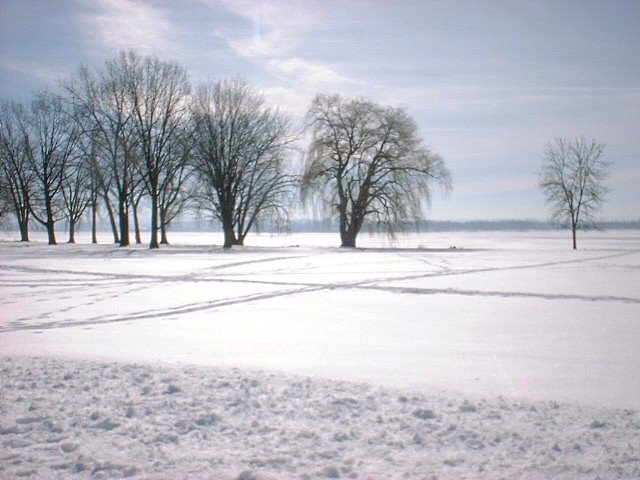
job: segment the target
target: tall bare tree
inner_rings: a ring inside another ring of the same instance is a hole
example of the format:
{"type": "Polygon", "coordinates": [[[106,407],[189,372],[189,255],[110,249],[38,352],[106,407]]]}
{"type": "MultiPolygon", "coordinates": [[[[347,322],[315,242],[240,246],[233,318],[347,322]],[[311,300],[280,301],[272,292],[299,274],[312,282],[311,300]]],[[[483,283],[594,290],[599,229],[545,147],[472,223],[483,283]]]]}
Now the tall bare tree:
{"type": "Polygon", "coordinates": [[[134,113],[128,76],[128,61],[125,53],[120,55],[107,61],[103,67],[94,74],[86,68],[81,68],[76,76],[63,83],[63,87],[68,91],[76,113],[76,119],[83,129],[84,135],[93,137],[95,153],[95,179],[101,188],[102,194],[114,231],[114,240],[122,246],[130,245],[129,226],[129,213],[136,185],[135,170],[134,166],[137,158],[133,119],[134,113]],[[117,205],[118,229],[115,224],[112,202],[113,195],[117,205]]]}
{"type": "Polygon", "coordinates": [[[605,161],[601,158],[605,145],[594,140],[588,141],[583,138],[569,139],[558,138],[547,143],[544,150],[542,171],[539,176],[539,186],[546,196],[547,201],[550,205],[552,220],[569,226],[572,232],[572,243],[573,249],[577,249],[577,229],[593,225],[595,213],[601,208],[608,190],[605,182],[609,175],[610,163],[605,161]]]}
{"type": "Polygon", "coordinates": [[[38,94],[32,105],[31,110],[22,124],[24,135],[28,143],[27,155],[29,166],[33,171],[38,189],[34,192],[36,197],[30,203],[32,217],[46,227],[49,245],[56,244],[55,229],[55,223],[64,217],[64,209],[62,205],[61,192],[65,178],[69,174],[68,166],[76,153],[76,148],[79,136],[79,131],[76,124],[65,110],[63,100],[58,96],[47,92],[43,92],[38,94]]]}
{"type": "MultiPolygon", "coordinates": [[[[79,147],[76,154],[65,166],[65,173],[63,176],[61,191],[66,219],[68,224],[68,243],[75,243],[75,236],[76,226],[93,200],[95,202],[96,193],[94,190],[95,185],[93,181],[92,170],[94,166],[94,162],[92,144],[94,143],[91,138],[80,136],[78,143],[79,147]],[[88,145],[83,145],[83,143],[88,143],[88,145]]],[[[92,228],[93,238],[95,241],[95,222],[92,228]]]]}
{"type": "Polygon", "coordinates": [[[5,208],[15,214],[20,231],[21,241],[29,242],[29,224],[31,212],[31,200],[34,188],[34,175],[28,161],[28,142],[21,127],[28,113],[22,104],[16,103],[3,102],[0,106],[0,178],[2,182],[2,198],[5,208]]]}
{"type": "Polygon", "coordinates": [[[172,146],[168,163],[170,168],[165,169],[164,173],[166,177],[161,179],[160,185],[159,206],[159,220],[161,236],[160,244],[169,244],[167,233],[170,224],[181,213],[186,209],[189,203],[189,192],[187,189],[187,183],[192,174],[193,170],[189,162],[191,153],[192,130],[185,131],[188,135],[183,138],[181,142],[177,142],[172,146]]]}
{"type": "Polygon", "coordinates": [[[101,174],[98,161],[96,143],[97,145],[96,136],[92,131],[89,138],[85,137],[83,142],[85,146],[84,153],[89,162],[90,186],[90,195],[89,204],[91,212],[91,222],[92,244],[98,244],[97,233],[97,227],[100,192],[102,191],[101,174]]]}
{"type": "Polygon", "coordinates": [[[337,95],[317,95],[307,114],[312,136],[302,181],[302,194],[305,201],[312,197],[319,200],[323,209],[338,216],[342,247],[355,247],[357,236],[367,218],[382,224],[392,233],[408,220],[421,218],[430,199],[432,181],[448,190],[451,183],[450,175],[441,157],[429,151],[419,138],[416,124],[403,109],[381,106],[367,100],[343,98],[337,95]]]}
{"type": "Polygon", "coordinates": [[[224,247],[229,248],[233,245],[242,245],[247,234],[260,218],[272,214],[285,214],[294,179],[285,169],[286,151],[294,138],[288,119],[277,111],[265,106],[263,97],[252,89],[241,79],[200,86],[197,92],[193,116],[196,127],[194,142],[194,164],[198,181],[200,206],[211,211],[222,224],[224,235],[224,247]]]}
{"type": "Polygon", "coordinates": [[[158,240],[160,199],[164,186],[163,182],[171,182],[177,167],[175,151],[191,126],[189,120],[188,96],[190,92],[190,87],[185,70],[175,62],[165,61],[155,57],[141,57],[131,51],[119,55],[125,72],[127,89],[133,112],[133,125],[140,158],[137,164],[145,189],[150,198],[151,230],[150,248],[159,248],[158,240]]]}

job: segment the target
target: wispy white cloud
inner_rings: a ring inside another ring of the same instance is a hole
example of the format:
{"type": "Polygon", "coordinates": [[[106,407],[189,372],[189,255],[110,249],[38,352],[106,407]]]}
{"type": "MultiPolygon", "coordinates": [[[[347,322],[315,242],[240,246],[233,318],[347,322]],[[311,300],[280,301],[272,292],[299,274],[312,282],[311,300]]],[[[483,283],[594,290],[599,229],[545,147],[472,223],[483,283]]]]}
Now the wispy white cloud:
{"type": "Polygon", "coordinates": [[[57,67],[49,65],[44,65],[40,63],[17,58],[12,58],[4,54],[0,56],[0,68],[27,77],[31,77],[36,79],[45,84],[53,85],[53,82],[67,74],[67,71],[62,67],[57,67]]]}
{"type": "Polygon", "coordinates": [[[264,1],[246,0],[209,0],[208,3],[213,3],[223,6],[226,10],[243,19],[252,26],[246,30],[234,29],[220,30],[236,53],[243,56],[256,58],[261,57],[270,58],[293,54],[299,43],[307,33],[321,25],[324,19],[322,10],[313,2],[264,1]]]}
{"type": "Polygon", "coordinates": [[[287,77],[299,79],[304,79],[305,83],[311,86],[316,86],[344,84],[360,84],[361,82],[346,75],[340,72],[328,65],[303,59],[298,57],[292,57],[290,58],[274,58],[268,61],[268,66],[275,72],[287,77]]]}
{"type": "Polygon", "coordinates": [[[327,11],[318,4],[308,1],[295,3],[282,1],[222,0],[214,2],[244,21],[247,28],[234,28],[220,29],[216,32],[227,44],[235,54],[251,62],[260,68],[272,78],[271,82],[266,81],[263,87],[267,98],[293,113],[299,115],[306,109],[313,95],[319,92],[343,91],[363,84],[362,80],[353,77],[333,64],[306,57],[305,52],[299,46],[328,21],[326,17],[327,11]]]}
{"type": "Polygon", "coordinates": [[[101,57],[105,50],[109,52],[126,49],[133,49],[145,53],[160,52],[172,54],[174,50],[170,40],[174,32],[174,28],[165,11],[155,7],[149,3],[135,0],[87,0],[83,3],[86,7],[80,15],[81,23],[85,26],[87,33],[87,38],[91,40],[87,46],[89,50],[98,49],[101,57]]]}

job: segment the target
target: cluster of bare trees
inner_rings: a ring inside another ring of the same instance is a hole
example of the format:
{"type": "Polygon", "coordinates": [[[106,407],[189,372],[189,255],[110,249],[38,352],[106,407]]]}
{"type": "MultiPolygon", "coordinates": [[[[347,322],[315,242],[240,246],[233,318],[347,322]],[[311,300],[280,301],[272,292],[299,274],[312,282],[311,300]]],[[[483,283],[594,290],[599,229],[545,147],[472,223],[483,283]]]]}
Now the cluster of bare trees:
{"type": "Polygon", "coordinates": [[[298,192],[307,203],[315,202],[339,220],[342,246],[353,246],[365,220],[385,224],[390,231],[422,215],[432,180],[448,189],[451,180],[441,158],[423,147],[415,124],[404,110],[376,105],[372,102],[319,95],[314,101],[307,116],[312,138],[302,175],[293,173],[289,155],[298,136],[288,117],[266,105],[262,96],[239,79],[201,85],[192,91],[186,72],[178,63],[124,51],[94,71],[83,67],[71,78],[60,82],[61,93],[40,92],[29,105],[5,101],[0,108],[0,216],[12,212],[18,222],[22,241],[29,241],[29,226],[34,220],[46,228],[50,244],[56,244],[56,224],[64,220],[69,229],[69,242],[73,242],[76,225],[83,219],[91,219],[93,242],[97,242],[97,219],[103,214],[109,219],[114,241],[124,247],[131,243],[130,225],[133,221],[136,242],[140,243],[140,207],[149,212],[150,249],[167,242],[167,227],[185,209],[209,212],[222,225],[225,247],[242,244],[247,234],[261,218],[284,219],[298,192]]]}
{"type": "Polygon", "coordinates": [[[222,222],[226,233],[230,218],[239,231],[225,245],[240,243],[257,218],[283,208],[284,190],[290,183],[285,173],[284,148],[292,139],[291,129],[285,118],[265,106],[260,95],[239,80],[202,86],[193,96],[185,70],[177,64],[154,57],[142,57],[132,52],[123,52],[94,71],[82,67],[74,77],[61,82],[62,94],[40,93],[29,106],[14,102],[2,102],[0,114],[0,156],[2,172],[0,184],[5,212],[13,211],[18,221],[22,240],[29,241],[29,223],[35,219],[47,228],[50,244],[56,244],[55,224],[64,219],[69,227],[69,242],[74,242],[75,225],[85,216],[90,216],[94,243],[99,209],[109,217],[115,243],[125,246],[131,243],[129,227],[132,215],[136,239],[140,243],[139,206],[144,203],[150,213],[150,248],[167,242],[167,226],[187,207],[209,209],[222,222]]]}
{"type": "Polygon", "coordinates": [[[193,130],[188,113],[189,85],[185,71],[176,64],[153,57],[140,57],[130,51],[108,61],[103,68],[93,73],[83,67],[75,77],[61,83],[63,94],[39,93],[30,106],[6,102],[2,104],[0,123],[0,148],[3,179],[3,193],[18,218],[22,240],[29,240],[29,221],[32,217],[46,227],[50,244],[56,244],[55,224],[64,218],[69,226],[69,242],[73,242],[75,226],[87,211],[91,211],[93,238],[96,242],[96,219],[99,206],[106,208],[112,227],[114,240],[124,246],[129,244],[129,214],[134,213],[137,241],[140,239],[137,209],[143,196],[148,199],[151,207],[151,248],[158,247],[157,233],[159,222],[165,228],[175,214],[187,168],[189,132],[193,130]]]}
{"type": "Polygon", "coordinates": [[[54,225],[63,218],[68,218],[72,227],[74,219],[81,215],[84,207],[80,206],[84,193],[79,191],[78,183],[82,183],[84,172],[78,166],[76,152],[79,140],[78,127],[66,113],[62,98],[44,92],[37,95],[29,109],[20,104],[3,103],[0,107],[0,147],[2,154],[1,170],[2,176],[2,196],[5,202],[15,214],[18,221],[22,240],[27,241],[29,237],[29,221],[33,218],[47,229],[50,244],[56,243],[54,225]]]}
{"type": "MultiPolygon", "coordinates": [[[[131,243],[130,225],[133,220],[136,243],[141,243],[140,207],[149,212],[150,249],[167,242],[167,227],[186,209],[208,213],[222,225],[225,246],[242,245],[248,232],[262,219],[283,220],[300,193],[301,205],[337,219],[342,247],[354,247],[364,223],[384,225],[391,234],[409,222],[422,219],[434,183],[446,191],[451,187],[451,177],[441,157],[424,147],[415,123],[405,110],[335,95],[317,95],[307,112],[306,129],[311,138],[302,172],[292,172],[289,152],[298,136],[288,117],[266,105],[262,96],[240,79],[204,84],[192,91],[186,72],[178,63],[124,51],[94,71],[82,67],[75,76],[60,83],[61,93],[39,92],[30,104],[4,101],[0,104],[0,217],[15,216],[23,242],[29,240],[29,225],[36,221],[47,230],[49,243],[56,244],[56,224],[64,220],[69,230],[69,242],[74,242],[76,224],[90,217],[93,243],[97,242],[97,223],[100,212],[108,218],[115,242],[125,247],[131,243]]],[[[604,145],[595,141],[558,139],[546,145],[539,184],[551,206],[553,220],[571,227],[575,250],[577,229],[588,225],[604,201],[609,164],[601,159],[604,145]]]]}

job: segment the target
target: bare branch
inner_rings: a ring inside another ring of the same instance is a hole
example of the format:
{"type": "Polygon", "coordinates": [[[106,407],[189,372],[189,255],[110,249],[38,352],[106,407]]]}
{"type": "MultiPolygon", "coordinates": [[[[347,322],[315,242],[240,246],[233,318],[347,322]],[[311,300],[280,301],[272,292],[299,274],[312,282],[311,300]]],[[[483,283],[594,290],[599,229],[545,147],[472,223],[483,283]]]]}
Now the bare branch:
{"type": "Polygon", "coordinates": [[[317,95],[307,114],[307,124],[312,133],[312,139],[302,180],[301,190],[303,201],[318,200],[326,212],[338,214],[342,246],[355,246],[355,240],[366,218],[371,217],[392,232],[408,220],[421,217],[430,199],[432,182],[437,182],[445,191],[451,188],[451,177],[441,157],[430,152],[418,137],[416,124],[403,109],[380,106],[362,99],[344,99],[337,95],[317,95]]]}
{"type": "Polygon", "coordinates": [[[602,205],[608,191],[605,182],[609,174],[610,163],[600,159],[606,145],[593,140],[589,142],[582,138],[570,140],[559,138],[547,143],[543,155],[543,165],[538,184],[544,193],[550,206],[551,220],[568,226],[572,229],[573,249],[577,249],[576,233],[578,229],[592,225],[595,220],[595,215],[602,205]]]}
{"type": "Polygon", "coordinates": [[[193,116],[195,127],[193,164],[200,184],[200,207],[211,211],[222,224],[225,237],[225,247],[243,243],[245,236],[260,219],[285,213],[295,179],[285,171],[286,152],[295,138],[288,120],[278,112],[265,106],[262,96],[254,91],[241,79],[200,86],[197,92],[193,107],[193,116]]]}

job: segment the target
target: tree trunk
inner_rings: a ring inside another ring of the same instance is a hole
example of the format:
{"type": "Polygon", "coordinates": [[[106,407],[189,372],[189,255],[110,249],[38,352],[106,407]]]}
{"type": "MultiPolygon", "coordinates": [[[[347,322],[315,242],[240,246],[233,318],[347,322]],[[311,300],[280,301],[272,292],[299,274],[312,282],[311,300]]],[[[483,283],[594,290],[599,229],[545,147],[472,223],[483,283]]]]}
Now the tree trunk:
{"type": "Polygon", "coordinates": [[[48,236],[48,241],[49,245],[57,245],[57,243],[55,235],[55,229],[53,220],[49,219],[48,219],[46,223],[46,227],[48,236]]]}
{"type": "Polygon", "coordinates": [[[356,248],[356,239],[359,232],[359,227],[353,223],[356,221],[352,219],[350,224],[347,221],[347,215],[341,215],[340,222],[340,227],[341,247],[348,248],[356,248]]]}
{"type": "Polygon", "coordinates": [[[229,249],[234,245],[236,241],[235,236],[233,229],[224,228],[224,241],[223,248],[228,249],[229,249]]]}
{"type": "Polygon", "coordinates": [[[158,237],[158,198],[156,193],[151,195],[151,237],[149,247],[151,249],[155,249],[159,248],[158,237]]]}
{"type": "Polygon", "coordinates": [[[248,230],[242,231],[241,227],[238,227],[238,232],[236,236],[235,237],[234,245],[240,246],[244,246],[244,241],[248,230]]]}
{"type": "Polygon", "coordinates": [[[358,232],[354,229],[352,224],[350,225],[346,224],[341,226],[340,231],[341,243],[341,247],[350,248],[356,248],[356,238],[358,232]]]}
{"type": "Polygon", "coordinates": [[[96,244],[98,243],[97,236],[97,199],[94,197],[92,201],[92,229],[91,227],[92,235],[92,244],[96,244]]]}
{"type": "Polygon", "coordinates": [[[52,203],[51,197],[49,195],[49,191],[45,188],[45,198],[46,220],[46,226],[48,237],[48,241],[49,245],[56,245],[57,243],[55,235],[55,224],[52,203]]]}
{"type": "Polygon", "coordinates": [[[235,236],[235,232],[233,226],[230,222],[223,221],[224,243],[223,248],[227,249],[231,248],[235,243],[236,245],[237,240],[235,236]]]}
{"type": "Polygon", "coordinates": [[[160,234],[161,232],[160,239],[160,244],[165,245],[169,245],[167,234],[167,227],[166,216],[164,208],[159,208],[159,214],[160,234]]]}
{"type": "Polygon", "coordinates": [[[234,228],[233,215],[233,210],[228,203],[222,205],[219,219],[220,218],[222,225],[224,236],[224,241],[223,248],[228,249],[235,245],[237,241],[234,228]]]}
{"type": "Polygon", "coordinates": [[[111,203],[106,193],[103,197],[107,210],[114,239],[114,243],[119,244],[120,240],[113,210],[111,203]]]}
{"type": "Polygon", "coordinates": [[[75,243],[75,222],[71,221],[69,221],[69,234],[68,243],[73,244],[75,243]]]}
{"type": "Polygon", "coordinates": [[[18,216],[18,220],[21,238],[20,242],[29,242],[29,235],[28,218],[26,221],[18,216]]]}
{"type": "Polygon", "coordinates": [[[572,225],[572,241],[573,249],[576,250],[577,248],[577,244],[576,233],[577,227],[576,225],[572,225]]]}
{"type": "Polygon", "coordinates": [[[120,240],[119,245],[122,247],[130,245],[129,227],[129,223],[128,210],[125,199],[119,199],[119,212],[120,234],[120,240]]]}
{"type": "Polygon", "coordinates": [[[169,243],[167,235],[167,229],[165,224],[163,223],[165,222],[161,222],[161,238],[160,243],[168,245],[169,243]]]}
{"type": "Polygon", "coordinates": [[[16,210],[16,215],[19,225],[20,233],[22,242],[29,242],[29,223],[30,211],[28,206],[29,199],[27,195],[24,195],[23,198],[24,204],[20,205],[17,201],[16,210]]]}
{"type": "Polygon", "coordinates": [[[138,245],[142,243],[141,236],[139,220],[138,213],[138,202],[134,202],[133,209],[134,222],[135,236],[135,240],[138,245]]]}
{"type": "Polygon", "coordinates": [[[341,247],[348,248],[355,248],[356,246],[356,235],[350,232],[346,232],[343,234],[341,234],[341,247]]]}

